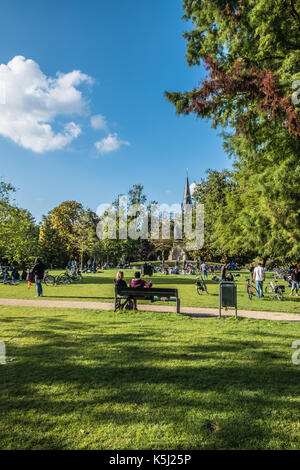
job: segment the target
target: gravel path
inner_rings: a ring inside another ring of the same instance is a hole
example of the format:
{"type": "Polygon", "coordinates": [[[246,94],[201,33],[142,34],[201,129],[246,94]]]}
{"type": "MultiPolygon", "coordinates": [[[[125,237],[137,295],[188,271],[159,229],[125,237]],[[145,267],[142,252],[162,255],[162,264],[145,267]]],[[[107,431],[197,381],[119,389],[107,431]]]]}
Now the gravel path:
{"type": "MultiPolygon", "coordinates": [[[[47,307],[58,308],[92,309],[95,310],[113,310],[113,303],[93,302],[69,301],[54,301],[35,299],[30,300],[20,299],[0,299],[0,305],[5,306],[47,307]]],[[[240,310],[238,312],[238,316],[241,317],[256,319],[287,321],[300,321],[300,314],[277,312],[254,311],[240,310]]],[[[206,318],[215,317],[219,315],[218,309],[208,308],[181,307],[181,314],[195,318],[206,318]]],[[[144,311],[161,312],[173,312],[175,311],[174,307],[159,305],[161,306],[151,305],[140,305],[140,310],[144,311]]],[[[233,310],[223,311],[222,314],[227,316],[235,314],[233,310]]]]}

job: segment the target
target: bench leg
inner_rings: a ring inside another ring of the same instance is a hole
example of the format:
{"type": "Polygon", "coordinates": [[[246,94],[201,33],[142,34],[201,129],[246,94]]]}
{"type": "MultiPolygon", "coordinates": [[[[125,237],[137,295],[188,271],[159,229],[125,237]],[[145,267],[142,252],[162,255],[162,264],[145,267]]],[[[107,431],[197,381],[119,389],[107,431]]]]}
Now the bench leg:
{"type": "Polygon", "coordinates": [[[177,299],[176,302],[176,313],[180,313],[180,299],[177,299]]]}

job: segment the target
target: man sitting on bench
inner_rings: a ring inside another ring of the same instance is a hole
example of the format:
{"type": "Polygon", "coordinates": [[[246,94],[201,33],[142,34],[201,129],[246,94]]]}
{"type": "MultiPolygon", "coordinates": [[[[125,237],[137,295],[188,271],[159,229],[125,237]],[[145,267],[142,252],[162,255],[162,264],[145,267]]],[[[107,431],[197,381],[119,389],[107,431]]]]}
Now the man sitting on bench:
{"type": "MultiPolygon", "coordinates": [[[[141,276],[140,272],[135,272],[134,279],[131,280],[130,287],[133,288],[142,288],[147,287],[145,288],[150,288],[152,287],[152,283],[148,283],[139,276],[141,276]]],[[[137,297],[134,298],[135,309],[137,309],[136,300],[140,299],[137,297]]],[[[150,296],[149,299],[153,300],[152,296],[151,298],[150,296]]]]}
{"type": "Polygon", "coordinates": [[[137,288],[152,287],[152,283],[147,283],[145,280],[141,279],[141,276],[140,272],[135,272],[134,279],[131,280],[130,286],[133,288],[137,288]]]}

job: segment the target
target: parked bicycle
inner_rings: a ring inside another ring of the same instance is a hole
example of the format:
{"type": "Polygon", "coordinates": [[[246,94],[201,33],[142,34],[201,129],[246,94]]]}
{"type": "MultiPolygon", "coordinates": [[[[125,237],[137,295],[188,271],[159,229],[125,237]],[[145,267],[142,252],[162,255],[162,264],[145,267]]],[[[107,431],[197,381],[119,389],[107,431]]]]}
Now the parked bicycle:
{"type": "Polygon", "coordinates": [[[80,282],[83,280],[83,277],[81,273],[80,272],[71,274],[70,273],[66,271],[66,272],[60,275],[56,278],[56,285],[63,285],[80,282]]]}
{"type": "Polygon", "coordinates": [[[118,297],[116,305],[116,310],[135,310],[136,306],[135,305],[134,299],[126,298],[122,303],[122,299],[118,297]]]}
{"type": "Polygon", "coordinates": [[[271,280],[268,286],[266,286],[265,291],[267,293],[273,294],[276,299],[280,301],[283,299],[283,295],[285,292],[285,287],[284,285],[280,285],[274,284],[271,280]]]}

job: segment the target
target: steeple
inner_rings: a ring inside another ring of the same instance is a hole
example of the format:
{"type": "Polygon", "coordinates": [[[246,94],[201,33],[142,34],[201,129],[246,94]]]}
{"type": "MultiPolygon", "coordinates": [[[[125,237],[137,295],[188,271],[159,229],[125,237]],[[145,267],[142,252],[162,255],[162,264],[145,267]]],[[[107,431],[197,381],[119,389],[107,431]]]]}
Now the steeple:
{"type": "Polygon", "coordinates": [[[182,206],[187,205],[187,204],[192,205],[192,199],[190,189],[190,187],[188,175],[188,171],[187,169],[186,181],[184,193],[183,199],[182,206]]]}

